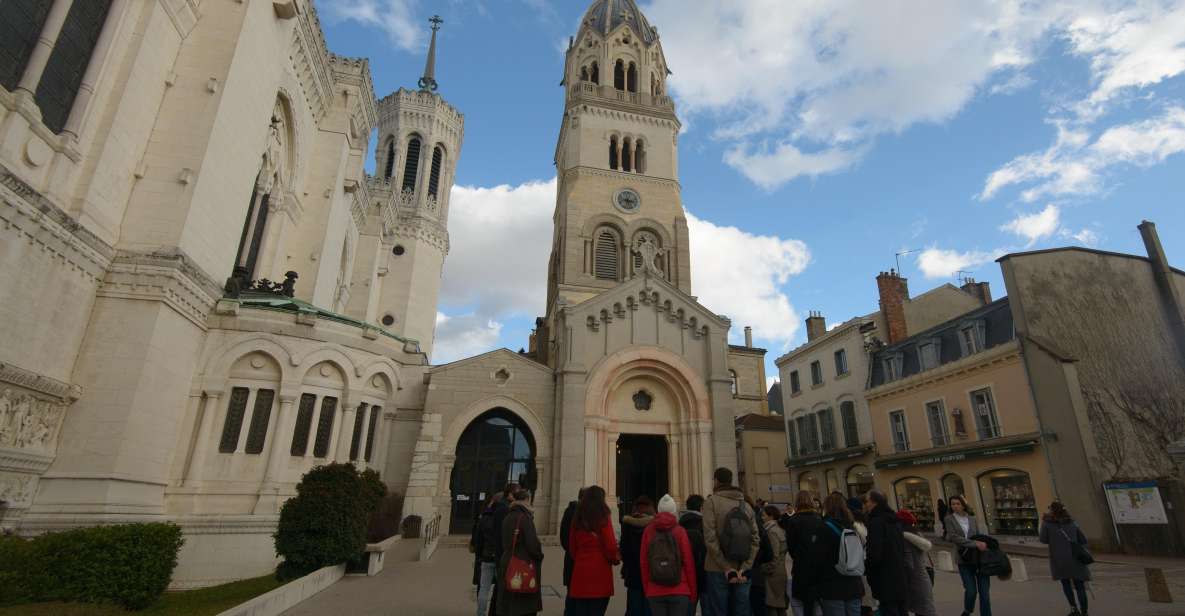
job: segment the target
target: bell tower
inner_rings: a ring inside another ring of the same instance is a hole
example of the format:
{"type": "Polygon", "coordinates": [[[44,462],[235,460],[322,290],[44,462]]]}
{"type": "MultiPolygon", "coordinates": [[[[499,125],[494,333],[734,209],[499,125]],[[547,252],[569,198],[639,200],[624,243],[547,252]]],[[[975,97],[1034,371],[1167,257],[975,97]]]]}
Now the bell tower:
{"type": "Polygon", "coordinates": [[[669,72],[656,27],[652,27],[633,0],[595,0],[586,13],[576,36],[569,41],[564,68],[565,107],[555,155],[558,177],[558,191],[548,275],[547,324],[554,322],[557,304],[576,305],[649,270],[689,294],[690,271],[686,217],[681,204],[678,176],[677,141],[680,125],[672,99],[665,93],[669,72]]]}
{"type": "Polygon", "coordinates": [[[370,191],[378,200],[394,203],[392,220],[384,221],[383,245],[385,252],[378,265],[381,287],[373,313],[377,321],[388,330],[419,342],[421,350],[430,355],[433,345],[442,268],[449,249],[448,220],[450,195],[464,134],[464,116],[439,95],[435,67],[437,33],[443,21],[435,15],[431,21],[432,35],[424,72],[416,90],[402,88],[379,101],[378,146],[376,150],[376,174],[370,182],[370,191]]]}

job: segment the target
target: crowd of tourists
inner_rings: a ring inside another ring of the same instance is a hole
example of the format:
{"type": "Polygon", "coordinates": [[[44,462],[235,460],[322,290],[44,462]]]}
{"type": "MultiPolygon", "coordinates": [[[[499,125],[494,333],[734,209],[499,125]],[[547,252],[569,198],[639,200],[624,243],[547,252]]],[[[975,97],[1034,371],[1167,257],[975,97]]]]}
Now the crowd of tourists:
{"type": "MultiPolygon", "coordinates": [[[[747,499],[726,467],[715,471],[711,496],[688,496],[682,512],[670,494],[656,502],[643,495],[632,502],[632,511],[621,518],[619,540],[603,487],[588,486],[568,505],[561,520],[560,540],[564,553],[565,616],[604,616],[614,592],[614,567],[619,567],[627,591],[626,616],[692,616],[698,612],[706,616],[937,616],[933,596],[934,566],[929,554],[934,544],[917,529],[917,517],[907,509],[892,510],[884,493],[874,489],[856,499],[834,492],[821,501],[805,490],[786,508],[747,499]]],[[[512,484],[489,499],[475,524],[470,547],[476,556],[473,581],[477,589],[477,616],[523,616],[542,612],[541,566],[544,553],[534,524],[529,491],[512,484]]],[[[1011,565],[996,539],[989,536],[962,495],[939,503],[940,537],[953,545],[964,591],[963,615],[991,616],[990,579],[1010,577],[1011,565]]],[[[1090,555],[1086,538],[1061,503],[1053,502],[1043,520],[1039,540],[1049,545],[1052,578],[1060,581],[1073,616],[1087,616],[1090,555]]]]}

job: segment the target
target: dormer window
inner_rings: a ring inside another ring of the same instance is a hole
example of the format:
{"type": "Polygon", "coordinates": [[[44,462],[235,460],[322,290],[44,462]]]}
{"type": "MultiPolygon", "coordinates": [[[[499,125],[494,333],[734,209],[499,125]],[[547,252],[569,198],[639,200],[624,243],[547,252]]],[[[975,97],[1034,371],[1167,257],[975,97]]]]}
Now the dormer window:
{"type": "Polygon", "coordinates": [[[919,360],[920,370],[924,371],[936,368],[940,365],[940,340],[936,339],[930,339],[919,343],[917,348],[919,360]]]}
{"type": "Polygon", "coordinates": [[[894,381],[902,377],[902,370],[903,356],[899,353],[885,355],[882,361],[882,366],[884,373],[884,382],[889,382],[894,381]]]}
{"type": "Polygon", "coordinates": [[[966,357],[984,350],[985,346],[985,326],[982,320],[962,323],[958,329],[958,339],[960,344],[962,356],[966,357]]]}

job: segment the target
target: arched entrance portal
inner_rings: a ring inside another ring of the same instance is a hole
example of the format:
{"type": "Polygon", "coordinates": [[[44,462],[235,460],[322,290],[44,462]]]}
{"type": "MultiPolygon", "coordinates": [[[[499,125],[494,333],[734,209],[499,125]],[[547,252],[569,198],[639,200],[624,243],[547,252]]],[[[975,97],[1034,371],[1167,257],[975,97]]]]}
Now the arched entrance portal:
{"type": "Polygon", "coordinates": [[[495,408],[480,415],[465,429],[457,443],[456,458],[450,480],[451,501],[450,534],[468,534],[476,517],[480,514],[482,504],[490,494],[501,490],[507,482],[516,482],[531,490],[536,488],[535,437],[528,428],[514,413],[502,408],[495,408]]]}

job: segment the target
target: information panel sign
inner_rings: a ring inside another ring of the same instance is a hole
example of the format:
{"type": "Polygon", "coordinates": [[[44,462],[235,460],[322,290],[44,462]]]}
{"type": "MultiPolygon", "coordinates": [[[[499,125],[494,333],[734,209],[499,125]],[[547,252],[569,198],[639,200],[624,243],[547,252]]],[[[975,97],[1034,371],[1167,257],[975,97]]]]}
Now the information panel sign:
{"type": "Polygon", "coordinates": [[[1151,524],[1168,524],[1168,519],[1158,486],[1154,480],[1145,482],[1104,483],[1104,488],[1113,519],[1116,524],[1146,525],[1151,524]]]}

